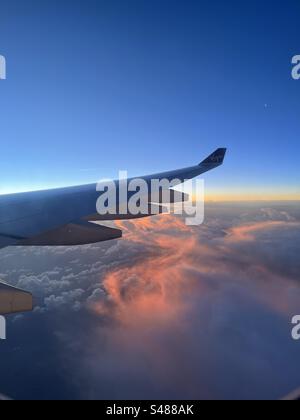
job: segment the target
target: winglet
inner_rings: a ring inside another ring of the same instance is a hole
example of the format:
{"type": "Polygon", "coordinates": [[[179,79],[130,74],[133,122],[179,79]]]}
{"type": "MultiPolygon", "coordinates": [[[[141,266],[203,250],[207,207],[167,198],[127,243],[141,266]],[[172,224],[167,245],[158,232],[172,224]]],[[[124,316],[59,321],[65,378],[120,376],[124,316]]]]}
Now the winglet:
{"type": "Polygon", "coordinates": [[[218,166],[222,165],[226,154],[227,150],[226,148],[219,148],[212,154],[202,162],[201,161],[200,166],[203,165],[213,165],[218,166]]]}

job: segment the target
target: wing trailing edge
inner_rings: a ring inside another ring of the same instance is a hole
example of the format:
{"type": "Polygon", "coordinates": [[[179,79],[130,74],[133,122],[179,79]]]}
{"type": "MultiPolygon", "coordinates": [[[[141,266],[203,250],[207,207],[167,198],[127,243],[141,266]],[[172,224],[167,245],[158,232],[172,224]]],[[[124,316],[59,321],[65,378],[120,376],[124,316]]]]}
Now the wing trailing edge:
{"type": "Polygon", "coordinates": [[[25,246],[68,246],[83,245],[102,242],[120,238],[122,237],[122,231],[120,230],[83,221],[76,223],[70,223],[61,227],[31,238],[19,242],[18,245],[25,246]]]}

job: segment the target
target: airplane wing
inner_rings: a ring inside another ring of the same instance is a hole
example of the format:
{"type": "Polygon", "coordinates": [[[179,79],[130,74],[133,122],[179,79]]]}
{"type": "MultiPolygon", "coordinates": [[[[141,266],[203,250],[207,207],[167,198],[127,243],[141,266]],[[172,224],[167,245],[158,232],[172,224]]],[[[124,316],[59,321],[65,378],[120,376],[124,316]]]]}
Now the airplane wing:
{"type": "MultiPolygon", "coordinates": [[[[50,245],[79,245],[116,239],[121,237],[121,232],[111,228],[88,223],[88,221],[98,220],[96,209],[96,204],[100,193],[96,190],[97,184],[91,184],[77,187],[73,187],[43,191],[13,194],[0,196],[0,248],[15,245],[50,245]]],[[[179,184],[220,166],[223,162],[227,149],[219,149],[198,165],[178,170],[140,177],[148,183],[153,179],[161,180],[166,179],[170,181],[177,179],[179,184]]],[[[159,207],[159,213],[163,212],[163,207],[159,207]]],[[[127,218],[135,218],[129,215],[127,218]]]]}
{"type": "MultiPolygon", "coordinates": [[[[96,204],[99,197],[98,184],[92,184],[83,186],[7,195],[0,196],[0,248],[11,246],[68,246],[95,243],[116,239],[122,237],[122,231],[105,226],[101,226],[91,222],[104,220],[131,219],[142,217],[146,215],[121,215],[102,217],[96,212],[96,204]]],[[[188,180],[194,178],[223,164],[227,149],[222,148],[217,150],[198,165],[178,170],[140,177],[150,185],[152,179],[172,181],[176,179],[176,185],[188,180]]],[[[32,306],[32,298],[30,294],[0,283],[0,315],[3,314],[29,310],[32,306]]],[[[164,202],[159,196],[154,214],[153,211],[154,205],[149,203],[149,211],[147,215],[160,214],[165,211],[164,202]]],[[[170,202],[185,201],[187,196],[171,190],[170,202]]]]}

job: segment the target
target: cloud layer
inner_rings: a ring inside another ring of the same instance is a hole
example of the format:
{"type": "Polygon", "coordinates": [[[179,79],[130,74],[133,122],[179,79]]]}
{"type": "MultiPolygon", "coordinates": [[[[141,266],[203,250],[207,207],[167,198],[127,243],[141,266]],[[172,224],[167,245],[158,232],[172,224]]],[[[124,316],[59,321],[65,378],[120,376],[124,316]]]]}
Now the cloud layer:
{"type": "MultiPolygon", "coordinates": [[[[297,206],[225,205],[208,206],[205,225],[195,228],[187,227],[182,219],[172,216],[165,216],[133,222],[117,223],[124,231],[124,240],[115,242],[78,248],[41,249],[37,248],[11,250],[2,256],[2,279],[32,291],[37,297],[37,306],[34,314],[14,319],[13,326],[16,333],[26,324],[33,339],[27,350],[34,345],[34,336],[43,328],[44,343],[55,347],[55,354],[49,362],[37,349],[41,369],[47,376],[46,360],[58,372],[63,365],[63,375],[54,375],[61,385],[60,394],[83,398],[277,398],[299,387],[300,368],[296,365],[299,345],[290,338],[290,321],[293,315],[300,312],[300,289],[299,278],[300,214],[297,206]]],[[[26,391],[5,387],[5,380],[0,380],[1,391],[17,397],[26,391]]],[[[50,384],[46,393],[50,398],[56,394],[50,384]]],[[[10,356],[11,362],[21,359],[10,356]]],[[[24,366],[24,376],[28,374],[24,366]]]]}

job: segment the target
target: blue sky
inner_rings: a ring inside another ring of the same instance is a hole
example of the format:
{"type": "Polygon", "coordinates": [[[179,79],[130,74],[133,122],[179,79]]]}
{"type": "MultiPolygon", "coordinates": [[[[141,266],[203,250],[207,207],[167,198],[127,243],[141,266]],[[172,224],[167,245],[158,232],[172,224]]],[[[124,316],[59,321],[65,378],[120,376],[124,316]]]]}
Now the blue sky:
{"type": "Polygon", "coordinates": [[[229,150],[226,166],[205,177],[209,188],[219,193],[239,192],[286,195],[300,194],[299,166],[294,157],[300,153],[299,126],[300,82],[291,79],[291,57],[300,53],[299,34],[300,5],[298,1],[225,1],[133,0],[41,1],[2,0],[0,20],[0,53],[7,58],[7,81],[0,81],[1,139],[0,192],[6,192],[91,182],[104,177],[116,177],[119,170],[127,169],[131,175],[140,175],[197,163],[215,148],[226,146],[229,150]]]}

